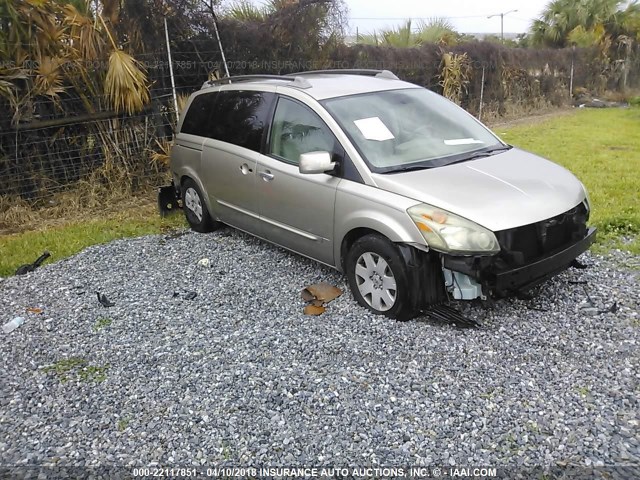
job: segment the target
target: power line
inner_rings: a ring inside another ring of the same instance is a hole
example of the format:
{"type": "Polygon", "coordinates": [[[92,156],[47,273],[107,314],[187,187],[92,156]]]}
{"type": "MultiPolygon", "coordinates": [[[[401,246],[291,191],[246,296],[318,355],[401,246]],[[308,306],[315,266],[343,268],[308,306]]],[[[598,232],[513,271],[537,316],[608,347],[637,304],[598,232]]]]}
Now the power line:
{"type": "Polygon", "coordinates": [[[478,18],[483,18],[487,15],[469,15],[467,16],[438,16],[418,17],[412,16],[406,17],[350,17],[349,20],[412,20],[426,20],[441,19],[445,20],[452,19],[478,18]]]}

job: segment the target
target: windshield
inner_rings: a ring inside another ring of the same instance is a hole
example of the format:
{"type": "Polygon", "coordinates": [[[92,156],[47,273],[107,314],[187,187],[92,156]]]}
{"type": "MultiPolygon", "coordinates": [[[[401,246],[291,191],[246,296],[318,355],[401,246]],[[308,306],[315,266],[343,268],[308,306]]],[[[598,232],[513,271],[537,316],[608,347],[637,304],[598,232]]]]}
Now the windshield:
{"type": "Polygon", "coordinates": [[[419,168],[430,168],[449,164],[472,158],[474,153],[491,152],[508,147],[463,109],[443,97],[423,88],[413,88],[340,97],[326,100],[322,103],[340,125],[373,171],[381,173],[419,168]]]}

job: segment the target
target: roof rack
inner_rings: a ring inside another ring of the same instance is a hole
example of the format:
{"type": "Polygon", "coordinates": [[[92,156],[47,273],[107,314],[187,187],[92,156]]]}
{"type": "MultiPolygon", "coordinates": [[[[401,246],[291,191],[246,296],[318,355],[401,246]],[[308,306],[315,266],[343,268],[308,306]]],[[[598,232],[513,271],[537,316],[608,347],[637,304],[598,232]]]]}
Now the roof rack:
{"type": "Polygon", "coordinates": [[[287,76],[263,74],[257,74],[255,75],[246,75],[226,77],[219,79],[205,81],[201,88],[205,88],[218,85],[230,84],[242,82],[246,82],[264,80],[280,80],[292,82],[293,86],[304,89],[312,86],[307,80],[297,76],[287,76]]]}
{"type": "Polygon", "coordinates": [[[395,80],[399,80],[399,78],[392,72],[388,70],[364,69],[329,69],[325,70],[318,70],[301,72],[289,74],[289,76],[301,76],[313,74],[345,74],[369,76],[373,76],[379,78],[383,78],[395,80]]]}

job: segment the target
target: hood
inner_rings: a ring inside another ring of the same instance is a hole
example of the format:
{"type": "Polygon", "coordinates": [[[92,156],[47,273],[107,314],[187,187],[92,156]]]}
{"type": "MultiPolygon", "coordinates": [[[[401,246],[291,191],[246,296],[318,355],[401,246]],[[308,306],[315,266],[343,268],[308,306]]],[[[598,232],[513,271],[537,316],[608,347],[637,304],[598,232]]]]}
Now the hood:
{"type": "Polygon", "coordinates": [[[402,173],[371,174],[379,188],[408,197],[449,211],[479,224],[493,231],[498,231],[537,222],[562,213],[578,205],[585,197],[582,184],[572,173],[558,165],[533,154],[514,148],[501,153],[448,166],[402,173]]]}

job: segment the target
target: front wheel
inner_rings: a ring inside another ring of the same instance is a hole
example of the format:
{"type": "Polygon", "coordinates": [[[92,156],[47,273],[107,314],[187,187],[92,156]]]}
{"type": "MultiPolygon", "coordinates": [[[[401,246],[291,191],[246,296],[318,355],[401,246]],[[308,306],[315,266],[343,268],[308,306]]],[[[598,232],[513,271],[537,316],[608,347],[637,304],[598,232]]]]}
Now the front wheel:
{"type": "Polygon", "coordinates": [[[201,192],[196,183],[192,179],[188,178],[183,182],[182,189],[182,201],[185,214],[187,220],[193,230],[199,232],[204,233],[213,231],[219,226],[219,222],[214,221],[209,214],[207,207],[201,192]]]}
{"type": "Polygon", "coordinates": [[[358,302],[363,306],[375,313],[399,320],[408,320],[419,314],[410,286],[408,266],[396,246],[386,238],[372,233],[356,240],[346,255],[345,268],[351,291],[358,302]]]}

